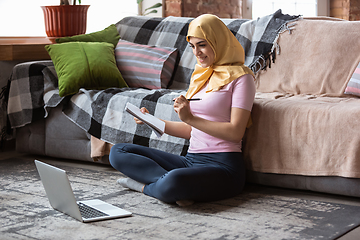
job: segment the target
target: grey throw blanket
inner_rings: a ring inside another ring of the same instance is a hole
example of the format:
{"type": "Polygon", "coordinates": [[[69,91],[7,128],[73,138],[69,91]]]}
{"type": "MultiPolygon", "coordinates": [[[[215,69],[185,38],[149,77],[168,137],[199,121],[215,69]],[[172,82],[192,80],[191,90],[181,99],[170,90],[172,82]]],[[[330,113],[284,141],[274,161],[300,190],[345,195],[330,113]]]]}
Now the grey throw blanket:
{"type": "MultiPolygon", "coordinates": [[[[196,61],[185,39],[189,22],[193,19],[171,17],[165,18],[127,17],[116,24],[122,39],[143,44],[174,47],[178,49],[180,58],[169,89],[155,90],[122,88],[124,89],[91,90],[81,89],[78,94],[64,98],[59,98],[57,84],[57,76],[51,61],[36,62],[17,65],[14,69],[10,90],[9,98],[8,115],[12,128],[20,127],[39,119],[47,116],[46,109],[57,106],[60,102],[64,103],[63,112],[69,119],[93,136],[110,143],[129,142],[152,147],[178,154],[186,153],[188,142],[184,140],[165,135],[158,139],[146,126],[135,124],[130,114],[124,112],[124,106],[128,101],[139,107],[146,107],[153,114],[161,119],[179,121],[176,113],[174,113],[172,99],[180,94],[184,94],[188,85],[196,61]]],[[[246,64],[255,72],[269,64],[267,60],[271,54],[275,41],[288,22],[296,20],[298,16],[283,15],[280,10],[273,14],[256,20],[227,19],[223,20],[244,47],[246,55],[246,64]]]]}
{"type": "MultiPolygon", "coordinates": [[[[136,17],[126,17],[116,24],[122,39],[141,44],[178,48],[180,58],[177,67],[174,72],[173,79],[168,88],[173,89],[187,89],[192,72],[196,63],[196,59],[193,55],[192,51],[185,38],[189,24],[194,18],[180,18],[176,17],[158,18],[136,17]]],[[[245,64],[255,73],[261,69],[269,66],[271,53],[274,53],[273,49],[274,43],[281,32],[287,29],[287,23],[298,20],[299,16],[293,16],[282,14],[280,9],[273,14],[259,18],[255,20],[241,19],[222,19],[243,47],[245,52],[245,64]]]]}

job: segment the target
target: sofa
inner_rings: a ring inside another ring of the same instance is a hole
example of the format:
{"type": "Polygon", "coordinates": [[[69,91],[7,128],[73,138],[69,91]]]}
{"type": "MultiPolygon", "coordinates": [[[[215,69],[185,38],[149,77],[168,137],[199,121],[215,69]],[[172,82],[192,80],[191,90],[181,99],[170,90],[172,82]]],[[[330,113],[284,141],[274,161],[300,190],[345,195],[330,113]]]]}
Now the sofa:
{"type": "MultiPolygon", "coordinates": [[[[251,116],[252,124],[246,131],[243,141],[243,148],[247,169],[247,182],[273,186],[360,197],[360,128],[358,115],[360,102],[357,81],[360,58],[360,21],[351,22],[329,18],[305,18],[283,14],[280,10],[272,14],[255,20],[237,19],[222,19],[246,50],[245,62],[256,74],[257,91],[251,116]]],[[[130,102],[139,107],[146,106],[152,114],[162,119],[180,121],[172,108],[172,98],[185,93],[196,61],[185,39],[187,28],[191,18],[179,17],[155,18],[138,16],[124,18],[115,25],[123,44],[128,44],[125,50],[134,46],[142,48],[171,52],[166,58],[171,74],[163,78],[164,70],[160,70],[158,83],[145,84],[140,81],[131,82],[131,75],[126,68],[137,67],[134,62],[127,66],[117,58],[126,54],[114,51],[119,69],[129,86],[120,88],[112,87],[101,89],[79,88],[77,93],[60,97],[57,72],[52,61],[42,61],[22,63],[14,67],[9,87],[8,114],[10,126],[16,133],[16,151],[60,158],[95,162],[108,164],[108,154],[112,145],[118,142],[130,142],[182,155],[187,151],[188,141],[165,135],[159,138],[147,126],[134,124],[131,114],[124,112],[126,102],[130,102]],[[169,59],[175,59],[173,65],[169,64],[169,59]]]]}

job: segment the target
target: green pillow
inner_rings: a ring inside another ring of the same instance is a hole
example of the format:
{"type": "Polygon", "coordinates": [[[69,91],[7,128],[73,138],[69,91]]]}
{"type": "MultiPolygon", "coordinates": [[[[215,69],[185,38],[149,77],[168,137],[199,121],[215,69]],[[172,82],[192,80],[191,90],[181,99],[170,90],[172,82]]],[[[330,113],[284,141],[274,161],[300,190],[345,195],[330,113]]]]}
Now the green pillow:
{"type": "Polygon", "coordinates": [[[104,89],[112,87],[128,87],[117,67],[115,58],[113,44],[102,42],[71,42],[60,44],[46,45],[45,47],[49,54],[54,64],[58,76],[59,86],[59,94],[61,97],[77,93],[80,88],[93,89],[104,89]]]}
{"type": "Polygon", "coordinates": [[[75,36],[58,38],[56,40],[57,43],[73,42],[77,41],[82,42],[105,42],[112,43],[115,48],[120,38],[120,36],[115,25],[113,24],[101,31],[96,32],[88,34],[76,35],[75,36]]]}

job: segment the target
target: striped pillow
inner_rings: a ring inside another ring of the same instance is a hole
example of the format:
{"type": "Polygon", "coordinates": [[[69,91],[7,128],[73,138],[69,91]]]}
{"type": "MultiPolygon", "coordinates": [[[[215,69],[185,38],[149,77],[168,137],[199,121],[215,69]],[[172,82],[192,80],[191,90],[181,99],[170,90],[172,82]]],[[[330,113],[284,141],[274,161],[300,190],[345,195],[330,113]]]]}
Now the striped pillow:
{"type": "Polygon", "coordinates": [[[344,93],[346,94],[350,94],[358,96],[360,96],[360,61],[354,72],[351,78],[348,83],[344,93]]]}
{"type": "Polygon", "coordinates": [[[120,39],[115,49],[115,56],[118,68],[129,87],[141,87],[149,89],[154,89],[167,88],[172,76],[178,52],[177,49],[168,47],[159,47],[137,44],[120,39]]]}

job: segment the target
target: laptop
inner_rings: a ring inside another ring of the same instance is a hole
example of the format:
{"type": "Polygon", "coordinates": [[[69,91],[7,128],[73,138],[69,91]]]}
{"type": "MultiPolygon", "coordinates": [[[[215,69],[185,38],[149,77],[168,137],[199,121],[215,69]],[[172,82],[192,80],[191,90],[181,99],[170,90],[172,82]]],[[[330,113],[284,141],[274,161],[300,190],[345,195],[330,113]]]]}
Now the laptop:
{"type": "Polygon", "coordinates": [[[68,215],[82,222],[90,222],[131,216],[132,213],[98,199],[82,201],[76,201],[74,194],[67,176],[66,171],[42,162],[35,160],[35,164],[51,206],[55,209],[68,215]]]}

